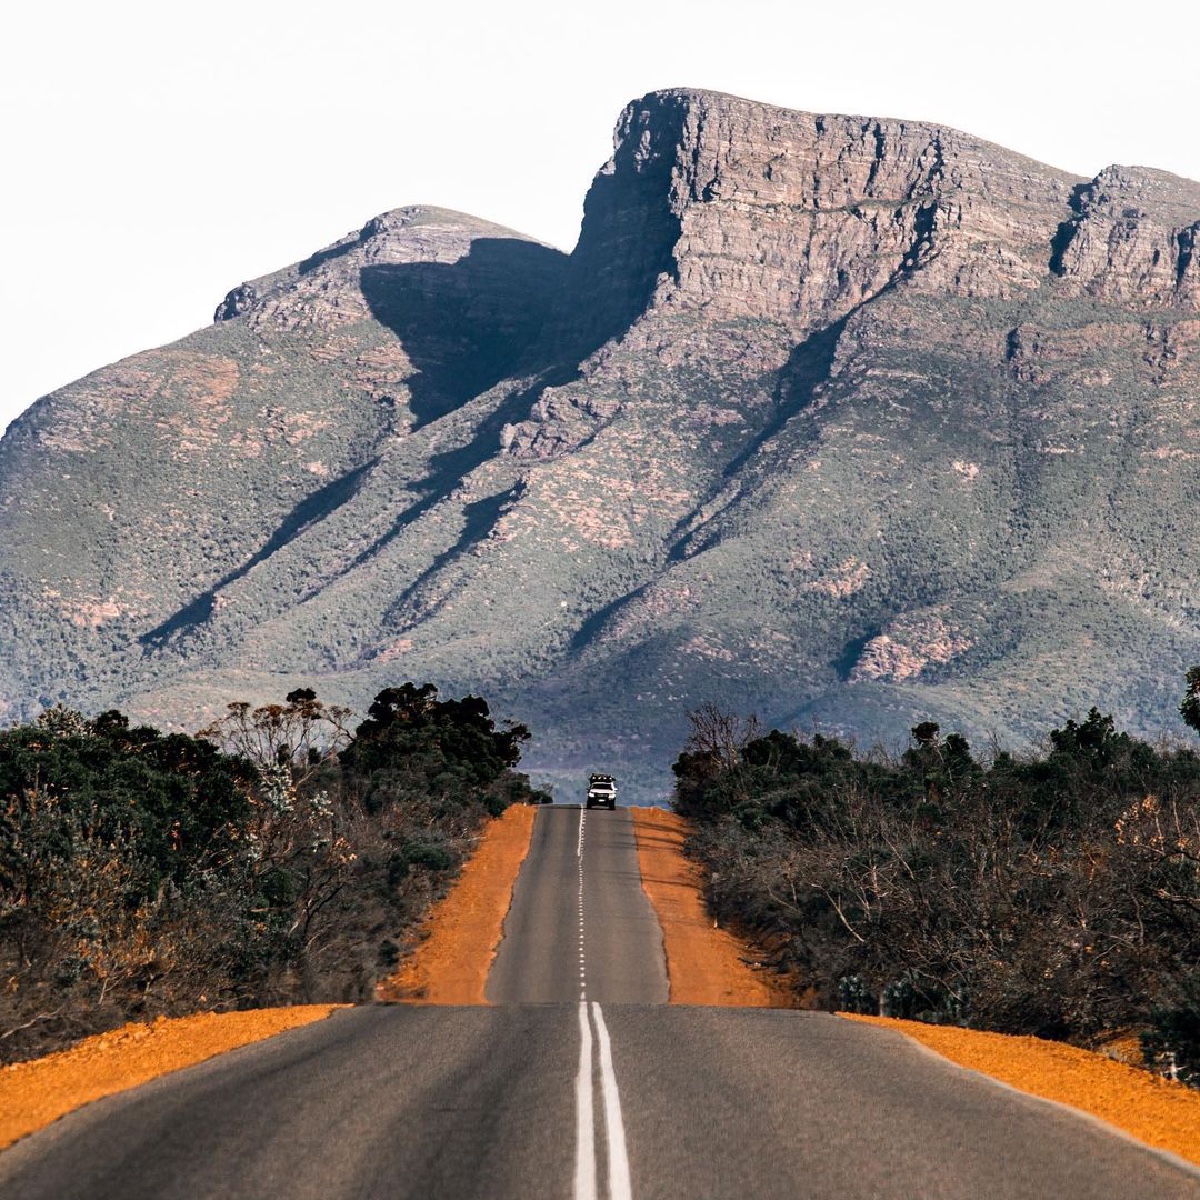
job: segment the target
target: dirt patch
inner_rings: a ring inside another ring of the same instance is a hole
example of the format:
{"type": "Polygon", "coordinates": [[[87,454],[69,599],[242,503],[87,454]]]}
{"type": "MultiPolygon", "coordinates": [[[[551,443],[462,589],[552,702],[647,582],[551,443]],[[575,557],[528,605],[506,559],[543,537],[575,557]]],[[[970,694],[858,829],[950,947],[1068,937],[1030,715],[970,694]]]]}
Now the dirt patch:
{"type": "Polygon", "coordinates": [[[687,822],[676,814],[659,809],[634,807],[630,811],[636,834],[642,884],[662,926],[670,989],[670,1003],[732,1007],[793,1007],[795,1002],[791,990],[778,980],[754,968],[755,952],[728,931],[716,927],[705,906],[701,868],[683,854],[683,844],[690,832],[687,822]]]}
{"type": "Polygon", "coordinates": [[[139,1085],[156,1077],[195,1064],[218,1054],[324,1018],[341,1006],[328,1004],[226,1013],[206,1013],[175,1019],[160,1018],[151,1024],[133,1024],[86,1039],[74,1047],[39,1059],[0,1067],[0,1149],[92,1101],[139,1085]]]}
{"type": "Polygon", "coordinates": [[[380,1000],[420,1002],[441,1005],[484,1005],[486,981],[501,937],[517,874],[528,852],[537,808],[516,804],[486,826],[479,845],[449,893],[434,908],[422,928],[423,942],[396,974],[378,986],[377,995],[380,1000]]]}
{"type": "Polygon", "coordinates": [[[1098,1053],[1040,1039],[929,1025],[916,1022],[840,1014],[847,1018],[896,1029],[962,1066],[991,1076],[1025,1092],[1077,1108],[1121,1129],[1143,1142],[1200,1165],[1200,1093],[1098,1053]]]}

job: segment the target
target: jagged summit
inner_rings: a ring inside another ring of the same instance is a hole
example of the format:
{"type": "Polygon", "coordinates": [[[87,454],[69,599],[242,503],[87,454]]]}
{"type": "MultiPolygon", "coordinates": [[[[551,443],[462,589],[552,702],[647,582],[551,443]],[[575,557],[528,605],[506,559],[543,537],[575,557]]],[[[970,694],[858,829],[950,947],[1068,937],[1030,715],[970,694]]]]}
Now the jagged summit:
{"type": "Polygon", "coordinates": [[[0,700],[14,716],[60,698],[89,708],[118,702],[154,719],[193,723],[231,698],[270,699],[301,683],[352,705],[402,677],[479,690],[540,730],[540,764],[567,769],[599,756],[626,777],[658,773],[677,746],[686,706],[712,698],[771,719],[893,737],[925,717],[1011,742],[1096,702],[1144,732],[1170,726],[1182,667],[1200,658],[1199,543],[1188,517],[1200,492],[1200,185],[1148,169],[1111,167],[1087,181],[937,124],[794,112],[699,89],[666,89],[627,105],[586,201],[579,242],[570,256],[477,218],[420,205],[394,210],[301,262],[231,291],[209,329],[102,370],[38,402],[0,442],[0,617],[14,633],[0,669],[0,700]]]}

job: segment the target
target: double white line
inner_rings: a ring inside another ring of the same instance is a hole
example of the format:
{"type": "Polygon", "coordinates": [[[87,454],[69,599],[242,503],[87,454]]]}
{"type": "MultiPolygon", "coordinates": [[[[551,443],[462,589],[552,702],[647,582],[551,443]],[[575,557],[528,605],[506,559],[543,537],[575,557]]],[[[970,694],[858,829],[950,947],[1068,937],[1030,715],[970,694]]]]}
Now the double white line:
{"type": "Polygon", "coordinates": [[[596,1143],[597,1125],[594,1112],[594,1071],[598,1070],[607,1147],[607,1179],[609,1200],[631,1200],[632,1196],[628,1156],[618,1088],[613,1067],[610,1038],[599,1003],[580,1002],[579,1007],[581,1050],[576,1085],[577,1115],[577,1148],[573,1200],[598,1200],[596,1143]],[[598,1064],[593,1062],[592,1021],[594,1020],[599,1048],[598,1064]]]}
{"type": "Polygon", "coordinates": [[[599,1076],[607,1154],[607,1200],[632,1200],[629,1163],[618,1089],[613,1066],[610,1037],[598,1002],[587,1003],[584,931],[584,882],[583,859],[586,812],[581,810],[577,852],[579,860],[579,955],[580,989],[579,1017],[581,1046],[576,1085],[577,1130],[574,1200],[598,1200],[597,1157],[596,1153],[597,1123],[594,1109],[595,1077],[599,1076]],[[598,1058],[593,1053],[593,1021],[599,1048],[598,1058]]]}

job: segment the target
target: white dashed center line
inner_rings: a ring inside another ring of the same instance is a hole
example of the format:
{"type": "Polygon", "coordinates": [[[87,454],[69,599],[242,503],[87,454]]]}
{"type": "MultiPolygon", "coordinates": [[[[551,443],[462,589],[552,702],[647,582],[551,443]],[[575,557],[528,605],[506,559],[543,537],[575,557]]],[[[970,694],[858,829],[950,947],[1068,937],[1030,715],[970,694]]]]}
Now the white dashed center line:
{"type": "Polygon", "coordinates": [[[607,1152],[607,1200],[632,1200],[630,1170],[618,1088],[613,1066],[611,1042],[600,1004],[587,1002],[584,924],[584,878],[583,859],[586,810],[581,810],[578,846],[579,872],[579,958],[580,992],[579,1016],[581,1045],[576,1085],[577,1117],[577,1148],[573,1200],[598,1200],[596,1145],[598,1131],[594,1100],[595,1083],[598,1076],[602,1098],[602,1109],[607,1152]],[[593,1021],[595,1025],[599,1049],[598,1062],[593,1062],[593,1021]]]}
{"type": "Polygon", "coordinates": [[[579,831],[577,847],[578,870],[579,957],[580,997],[581,1003],[587,999],[584,930],[584,864],[583,855],[586,818],[586,809],[580,809],[579,831]]]}

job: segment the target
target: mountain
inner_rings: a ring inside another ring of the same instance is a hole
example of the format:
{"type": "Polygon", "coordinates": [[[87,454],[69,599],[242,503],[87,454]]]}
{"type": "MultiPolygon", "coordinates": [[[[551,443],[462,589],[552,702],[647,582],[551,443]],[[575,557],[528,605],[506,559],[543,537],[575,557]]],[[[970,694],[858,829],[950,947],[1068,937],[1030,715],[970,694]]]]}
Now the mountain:
{"type": "Polygon", "coordinates": [[[686,708],[707,699],[781,723],[894,739],[921,718],[1016,746],[1095,703],[1144,734],[1172,728],[1184,667],[1200,660],[1200,530],[1200,185],[1150,169],[1113,166],[1085,181],[951,129],[921,123],[793,112],[714,93],[672,89],[638,99],[620,115],[613,154],[588,192],[579,244],[569,256],[479,219],[424,206],[391,211],[301,263],[234,289],[208,329],[103,369],[35,403],[0,441],[0,705],[11,720],[58,700],[91,709],[116,703],[157,722],[194,726],[230,699],[272,700],[300,683],[359,708],[383,685],[407,678],[478,690],[539,732],[532,763],[566,779],[597,765],[656,786],[680,742],[686,708]]]}

